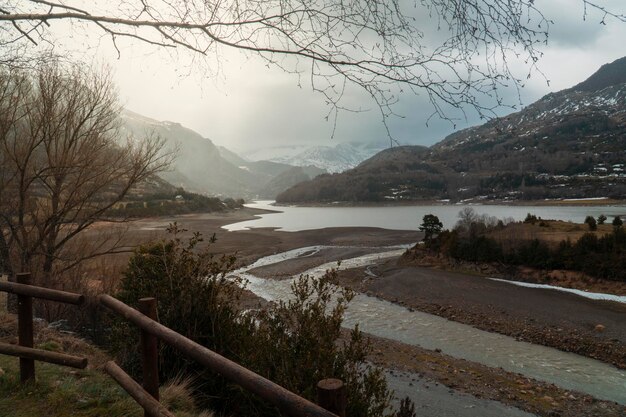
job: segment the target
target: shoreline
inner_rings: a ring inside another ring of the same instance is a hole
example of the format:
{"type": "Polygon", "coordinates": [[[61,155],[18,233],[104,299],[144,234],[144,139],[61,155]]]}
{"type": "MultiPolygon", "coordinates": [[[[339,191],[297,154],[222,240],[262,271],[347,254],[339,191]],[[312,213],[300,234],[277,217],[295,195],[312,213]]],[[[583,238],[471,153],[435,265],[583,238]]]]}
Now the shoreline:
{"type": "MultiPolygon", "coordinates": [[[[157,239],[168,238],[167,227],[176,221],[178,227],[186,230],[180,237],[185,238],[195,232],[201,232],[207,242],[214,234],[218,240],[210,245],[206,242],[202,245],[210,246],[210,251],[216,255],[229,254],[237,254],[237,265],[247,265],[264,256],[297,248],[318,245],[368,247],[376,247],[403,244],[413,244],[423,238],[423,232],[411,230],[396,230],[373,227],[332,227],[295,231],[279,230],[261,227],[234,231],[223,229],[224,225],[255,219],[261,214],[265,214],[272,211],[258,208],[245,207],[232,212],[222,213],[202,213],[139,219],[128,222],[128,246],[135,246],[157,239]]],[[[101,226],[96,226],[90,232],[97,233],[101,226]]]]}
{"type": "MultiPolygon", "coordinates": [[[[438,349],[432,350],[362,333],[371,342],[371,351],[367,358],[371,362],[386,369],[391,375],[408,372],[411,376],[410,389],[422,390],[430,388],[434,390],[439,386],[448,390],[447,394],[451,399],[460,392],[480,400],[495,401],[501,404],[541,416],[550,417],[556,415],[563,417],[621,416],[626,410],[623,406],[613,402],[598,399],[588,394],[566,389],[516,373],[443,354],[438,349]]],[[[249,270],[256,276],[280,280],[305,271],[315,264],[330,262],[347,254],[355,255],[372,251],[365,248],[342,249],[334,253],[331,249],[323,249],[311,254],[307,253],[301,257],[249,270]],[[279,270],[283,273],[278,276],[272,275],[279,270]]],[[[251,299],[246,301],[245,308],[262,308],[265,303],[258,303],[259,297],[253,294],[247,294],[251,299]]],[[[344,329],[344,337],[349,333],[349,329],[344,329]]],[[[428,397],[428,391],[423,391],[422,395],[428,397]]]]}
{"type": "Polygon", "coordinates": [[[271,204],[277,208],[284,207],[400,207],[413,206],[417,207],[428,206],[484,206],[484,205],[529,207],[538,206],[571,207],[604,206],[610,207],[619,206],[626,206],[626,200],[606,199],[592,199],[559,199],[537,200],[488,200],[472,199],[456,202],[437,200],[384,201],[378,202],[346,202],[342,201],[330,202],[279,203],[275,202],[271,204]]]}

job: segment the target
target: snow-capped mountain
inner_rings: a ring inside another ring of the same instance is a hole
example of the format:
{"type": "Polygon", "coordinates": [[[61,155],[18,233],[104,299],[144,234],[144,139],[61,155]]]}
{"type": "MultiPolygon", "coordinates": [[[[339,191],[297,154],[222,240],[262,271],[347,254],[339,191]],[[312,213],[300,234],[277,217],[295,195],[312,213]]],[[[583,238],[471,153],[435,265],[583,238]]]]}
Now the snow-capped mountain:
{"type": "Polygon", "coordinates": [[[325,146],[321,145],[315,146],[300,145],[263,148],[243,153],[243,156],[251,160],[259,160],[263,159],[276,162],[302,167],[314,166],[324,170],[330,173],[337,173],[350,169],[389,146],[385,143],[374,143],[346,142],[331,146],[325,146]]]}
{"type": "Polygon", "coordinates": [[[497,199],[501,200],[608,197],[626,199],[626,56],[602,67],[588,79],[571,88],[549,94],[520,111],[452,134],[430,148],[410,147],[395,147],[380,153],[350,170],[338,175],[324,176],[297,185],[278,196],[277,200],[282,202],[428,200],[443,199],[455,201],[497,199]]]}

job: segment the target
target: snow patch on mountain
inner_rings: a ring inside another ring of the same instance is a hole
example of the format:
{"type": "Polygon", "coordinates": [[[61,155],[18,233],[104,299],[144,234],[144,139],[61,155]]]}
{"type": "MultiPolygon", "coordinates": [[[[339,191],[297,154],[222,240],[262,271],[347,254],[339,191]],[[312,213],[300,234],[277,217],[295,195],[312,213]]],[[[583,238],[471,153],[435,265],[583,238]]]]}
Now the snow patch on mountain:
{"type": "Polygon", "coordinates": [[[353,168],[367,159],[388,147],[382,143],[372,143],[348,142],[346,143],[340,143],[334,146],[308,146],[304,145],[284,146],[259,149],[245,153],[245,157],[252,160],[266,160],[283,163],[296,166],[304,167],[313,165],[330,173],[338,173],[353,168]]]}

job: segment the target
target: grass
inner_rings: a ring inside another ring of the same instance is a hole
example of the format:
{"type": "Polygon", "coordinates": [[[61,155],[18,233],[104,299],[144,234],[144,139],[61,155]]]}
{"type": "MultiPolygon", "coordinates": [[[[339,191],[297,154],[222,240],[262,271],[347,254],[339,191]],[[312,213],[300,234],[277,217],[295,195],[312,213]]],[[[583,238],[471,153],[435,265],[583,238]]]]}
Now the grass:
{"type": "Polygon", "coordinates": [[[58,417],[106,417],[138,417],[143,416],[143,411],[111,378],[97,370],[75,370],[41,362],[36,362],[36,382],[22,385],[19,380],[19,362],[17,358],[1,355],[0,360],[0,367],[4,372],[0,377],[0,415],[6,417],[31,417],[35,416],[58,417]]]}
{"type": "MultiPolygon", "coordinates": [[[[143,411],[117,383],[107,375],[97,370],[75,370],[51,364],[36,362],[36,382],[23,385],[19,382],[19,363],[17,358],[0,355],[0,417],[143,417],[143,411]]],[[[197,411],[190,389],[190,379],[172,381],[160,388],[161,403],[178,417],[211,417],[213,413],[197,411]]]]}
{"type": "MultiPolygon", "coordinates": [[[[99,369],[109,359],[106,354],[96,347],[76,337],[60,333],[54,330],[43,328],[38,331],[35,342],[37,348],[88,357],[89,369],[79,370],[41,362],[35,362],[37,381],[23,385],[19,382],[19,358],[4,355],[0,355],[0,417],[143,417],[143,410],[112,378],[99,369]]],[[[160,391],[161,403],[178,417],[211,417],[212,413],[199,411],[196,407],[191,392],[191,381],[187,379],[177,379],[164,384],[160,391]]],[[[5,342],[14,339],[17,325],[14,315],[0,312],[0,331],[5,342]]]]}

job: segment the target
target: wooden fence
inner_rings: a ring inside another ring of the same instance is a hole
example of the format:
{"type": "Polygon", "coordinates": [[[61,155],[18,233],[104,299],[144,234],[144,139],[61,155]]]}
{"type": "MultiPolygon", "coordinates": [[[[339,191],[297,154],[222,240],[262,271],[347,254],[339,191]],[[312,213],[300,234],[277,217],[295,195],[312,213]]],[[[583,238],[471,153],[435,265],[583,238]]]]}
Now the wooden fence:
{"type": "MultiPolygon", "coordinates": [[[[157,303],[155,298],[144,298],[139,301],[139,311],[108,295],[99,295],[98,300],[100,305],[107,308],[140,328],[142,368],[142,386],[136,382],[113,361],[107,362],[103,369],[144,409],[145,417],[173,417],[172,413],[159,403],[159,394],[158,345],[159,341],[169,344],[207,368],[222,375],[226,378],[274,405],[287,415],[294,417],[345,417],[346,401],[345,386],[341,380],[333,379],[324,379],[317,384],[318,404],[313,403],[271,381],[191,340],[157,322],[157,303]]],[[[82,369],[87,366],[88,359],[34,348],[33,319],[32,299],[37,298],[81,306],[85,299],[84,295],[49,289],[32,285],[29,273],[16,274],[16,282],[0,282],[0,291],[18,295],[18,345],[0,343],[0,353],[20,357],[20,378],[23,384],[35,380],[35,360],[82,369]]]]}

